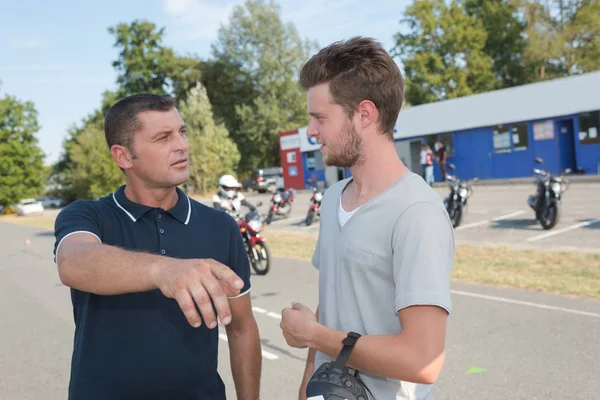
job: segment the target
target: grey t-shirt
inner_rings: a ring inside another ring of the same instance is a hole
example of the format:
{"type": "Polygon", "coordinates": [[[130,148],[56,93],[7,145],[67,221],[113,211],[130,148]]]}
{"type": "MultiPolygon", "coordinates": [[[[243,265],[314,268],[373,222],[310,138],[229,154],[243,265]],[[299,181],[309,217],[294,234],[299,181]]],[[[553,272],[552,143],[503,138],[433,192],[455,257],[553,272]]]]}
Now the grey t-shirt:
{"type": "MultiPolygon", "coordinates": [[[[450,276],[455,254],[454,231],[439,195],[419,176],[413,173],[407,173],[386,190],[362,205],[342,228],[339,223],[338,214],[341,193],[352,178],[340,181],[327,190],[323,196],[319,237],[311,263],[319,270],[319,322],[332,329],[357,332],[363,335],[386,335],[400,333],[401,325],[397,312],[401,309],[413,305],[437,305],[451,312],[450,276]]],[[[362,378],[377,400],[432,400],[432,385],[415,384],[361,373],[362,378]]],[[[318,351],[315,360],[315,368],[332,359],[318,351]]]]}

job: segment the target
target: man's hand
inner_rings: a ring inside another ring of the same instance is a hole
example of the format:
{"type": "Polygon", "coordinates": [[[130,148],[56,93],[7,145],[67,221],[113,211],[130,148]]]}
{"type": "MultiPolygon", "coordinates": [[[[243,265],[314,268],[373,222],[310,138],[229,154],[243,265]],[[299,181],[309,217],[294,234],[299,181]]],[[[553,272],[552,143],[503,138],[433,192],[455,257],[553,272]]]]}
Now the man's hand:
{"type": "Polygon", "coordinates": [[[312,339],[314,330],[318,324],[315,314],[307,307],[299,303],[293,302],[292,304],[292,308],[285,308],[282,312],[282,320],[280,324],[284,336],[288,345],[297,348],[306,348],[312,339]]]}
{"type": "Polygon", "coordinates": [[[231,313],[227,297],[236,296],[243,286],[243,281],[228,267],[212,259],[200,260],[196,259],[184,260],[166,259],[164,263],[155,266],[152,272],[153,281],[166,297],[175,299],[191,325],[198,328],[201,324],[201,320],[196,310],[194,302],[198,305],[204,323],[211,329],[216,327],[217,323],[210,300],[212,298],[220,320],[225,326],[231,322],[231,313]]]}

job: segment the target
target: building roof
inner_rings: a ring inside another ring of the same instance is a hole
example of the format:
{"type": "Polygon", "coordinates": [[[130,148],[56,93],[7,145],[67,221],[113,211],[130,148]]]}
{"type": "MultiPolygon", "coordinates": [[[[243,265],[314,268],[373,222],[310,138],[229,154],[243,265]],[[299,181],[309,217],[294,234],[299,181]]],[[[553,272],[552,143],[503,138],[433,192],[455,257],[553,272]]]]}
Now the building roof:
{"type": "Polygon", "coordinates": [[[396,125],[395,138],[400,139],[431,134],[451,132],[508,123],[543,119],[589,111],[600,110],[600,71],[530,84],[417,106],[401,110],[396,125]]]}

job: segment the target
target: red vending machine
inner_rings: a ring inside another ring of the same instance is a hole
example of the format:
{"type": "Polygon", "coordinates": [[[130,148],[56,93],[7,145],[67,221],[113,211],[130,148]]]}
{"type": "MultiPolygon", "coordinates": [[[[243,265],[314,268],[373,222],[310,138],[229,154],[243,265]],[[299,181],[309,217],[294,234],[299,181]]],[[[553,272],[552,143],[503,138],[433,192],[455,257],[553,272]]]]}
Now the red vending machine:
{"type": "Polygon", "coordinates": [[[280,132],[279,136],[280,148],[280,158],[283,171],[284,185],[286,189],[294,188],[295,189],[303,189],[305,188],[301,154],[300,149],[300,137],[297,129],[292,131],[280,132]]]}

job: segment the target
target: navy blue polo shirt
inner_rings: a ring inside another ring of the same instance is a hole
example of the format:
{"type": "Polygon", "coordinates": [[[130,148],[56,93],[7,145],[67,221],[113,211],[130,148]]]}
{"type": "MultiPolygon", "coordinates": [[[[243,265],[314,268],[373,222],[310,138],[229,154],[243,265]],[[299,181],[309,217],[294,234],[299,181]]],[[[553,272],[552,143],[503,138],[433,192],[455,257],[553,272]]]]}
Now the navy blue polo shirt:
{"type": "MultiPolygon", "coordinates": [[[[137,399],[188,399],[221,400],[226,398],[224,384],[217,370],[218,348],[218,328],[210,329],[204,324],[194,329],[188,322],[176,301],[165,297],[159,289],[144,292],[109,296],[98,295],[71,289],[75,329],[69,389],[69,398],[74,400],[137,399]]],[[[189,198],[178,188],[178,203],[170,210],[143,206],[126,199],[123,185],[114,193],[95,201],[76,201],[64,208],[56,218],[54,255],[61,241],[70,234],[83,231],[95,236],[104,244],[178,258],[211,258],[228,266],[245,282],[240,297],[250,291],[250,267],[241,235],[234,219],[222,211],[215,210],[189,198]]]]}

